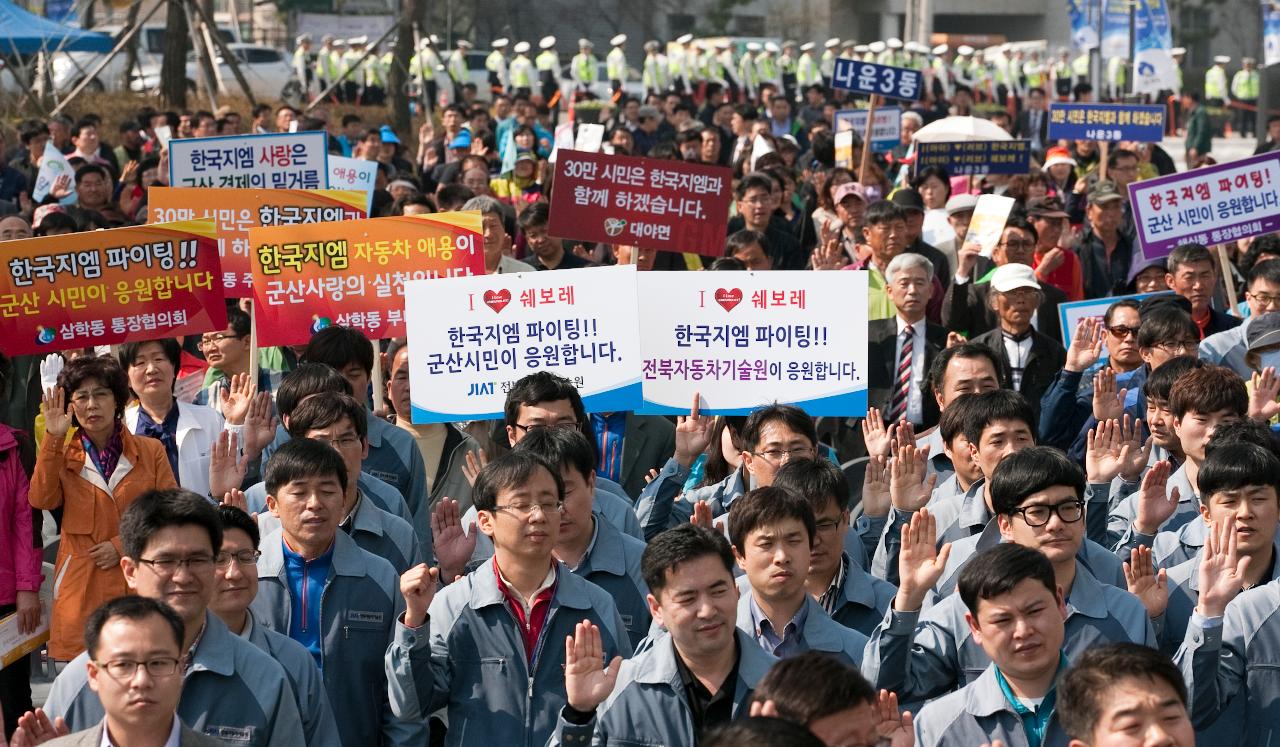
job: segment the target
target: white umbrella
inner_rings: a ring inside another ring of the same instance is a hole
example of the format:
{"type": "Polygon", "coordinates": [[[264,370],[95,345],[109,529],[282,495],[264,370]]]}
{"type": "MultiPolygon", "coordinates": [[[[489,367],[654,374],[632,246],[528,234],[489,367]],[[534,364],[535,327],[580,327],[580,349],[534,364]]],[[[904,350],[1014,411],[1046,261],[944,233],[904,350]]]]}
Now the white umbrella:
{"type": "Polygon", "coordinates": [[[963,142],[1005,140],[1013,139],[1009,133],[989,120],[970,116],[951,116],[934,122],[918,130],[912,137],[914,142],[963,142]]]}

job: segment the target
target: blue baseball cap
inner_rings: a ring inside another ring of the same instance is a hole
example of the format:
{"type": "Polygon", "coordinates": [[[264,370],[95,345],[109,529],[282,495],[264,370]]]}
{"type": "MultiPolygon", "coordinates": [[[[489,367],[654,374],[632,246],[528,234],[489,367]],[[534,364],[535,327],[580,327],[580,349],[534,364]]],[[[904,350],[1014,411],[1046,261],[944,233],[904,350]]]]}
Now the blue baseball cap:
{"type": "Polygon", "coordinates": [[[387,143],[400,144],[401,142],[394,132],[390,125],[385,125],[385,124],[380,127],[379,132],[382,142],[387,143]]]}

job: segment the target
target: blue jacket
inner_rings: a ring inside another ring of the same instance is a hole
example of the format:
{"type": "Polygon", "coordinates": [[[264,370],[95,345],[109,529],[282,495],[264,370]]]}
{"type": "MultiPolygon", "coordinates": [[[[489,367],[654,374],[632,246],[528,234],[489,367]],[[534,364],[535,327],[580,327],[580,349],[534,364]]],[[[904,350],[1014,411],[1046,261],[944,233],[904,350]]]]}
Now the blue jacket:
{"type": "Polygon", "coordinates": [[[897,590],[894,585],[871,575],[857,565],[846,553],[844,560],[846,569],[844,583],[830,615],[833,620],[866,636],[870,635],[891,606],[897,590]]]}
{"type": "Polygon", "coordinates": [[[441,589],[432,601],[427,624],[416,630],[397,623],[394,638],[386,653],[385,664],[392,708],[401,719],[422,719],[438,709],[446,708],[450,727],[444,743],[450,747],[481,744],[508,747],[542,747],[553,734],[566,698],[564,684],[564,640],[584,618],[600,627],[606,660],[631,654],[632,646],[618,611],[606,592],[559,566],[554,596],[539,640],[532,672],[515,616],[510,611],[492,563],[485,563],[467,576],[441,589]]]}
{"type": "MultiPolygon", "coordinates": [[[[389,561],[397,574],[402,574],[412,567],[424,562],[434,565],[434,560],[429,554],[425,560],[416,535],[410,525],[404,520],[380,508],[375,501],[362,493],[351,521],[340,528],[351,537],[361,549],[389,561]]],[[[279,519],[268,511],[257,514],[260,535],[264,537],[280,528],[279,519]]]]}
{"type": "Polygon", "coordinates": [[[292,687],[298,706],[308,747],[342,747],[333,711],[319,671],[312,656],[301,644],[254,621],[252,610],[247,612],[250,627],[247,640],[272,657],[283,667],[292,687]]]}
{"type": "Polygon", "coordinates": [[[608,593],[615,603],[634,649],[648,633],[652,617],[645,596],[650,592],[643,579],[640,562],[646,545],[643,541],[625,534],[597,515],[594,522],[593,536],[587,552],[576,568],[571,569],[574,574],[589,581],[608,593]]]}
{"type": "MultiPolygon", "coordinates": [[[[329,570],[320,603],[322,674],[331,702],[338,704],[338,730],[344,745],[420,745],[427,737],[425,723],[399,721],[390,712],[382,663],[384,652],[391,638],[395,621],[404,608],[398,576],[388,561],[364,551],[343,532],[336,533],[329,570]]],[[[260,547],[262,555],[258,563],[259,591],[251,607],[258,623],[286,635],[290,627],[291,590],[286,571],[282,533],[278,531],[263,538],[260,547]]]]}
{"type": "MultiPolygon", "coordinates": [[[[989,665],[977,678],[961,689],[930,702],[919,711],[914,722],[917,745],[933,747],[972,747],[1000,740],[1008,747],[1027,747],[1029,743],[1020,716],[1016,713],[1003,692],[997,679],[994,665],[989,665]]],[[[1050,717],[1041,747],[1066,747],[1069,741],[1055,714],[1050,717]]]]}
{"type": "MultiPolygon", "coordinates": [[[[561,716],[550,745],[582,745],[590,741],[593,747],[641,745],[691,745],[695,743],[694,725],[677,665],[673,640],[669,635],[663,635],[648,649],[623,663],[613,693],[598,709],[592,722],[582,726],[570,724],[561,716]]],[[[740,629],[736,634],[739,657],[732,712],[735,719],[746,715],[755,686],[777,660],[765,652],[740,629]]]]}
{"type": "MultiPolygon", "coordinates": [[[[868,638],[865,634],[835,622],[813,598],[806,593],[805,600],[807,612],[802,634],[806,649],[830,654],[855,667],[860,666],[868,638]]],[[[744,575],[737,580],[740,595],[737,612],[737,627],[755,647],[760,648],[758,633],[753,627],[750,604],[752,592],[747,579],[744,575]]]]}
{"type": "MultiPolygon", "coordinates": [[[[290,681],[281,665],[252,643],[232,634],[213,613],[205,612],[206,627],[197,645],[191,669],[182,680],[183,689],[177,712],[183,723],[194,730],[230,743],[250,747],[305,747],[305,734],[290,681]]],[[[97,694],[89,687],[86,665],[88,654],[83,652],[55,678],[44,708],[51,719],[63,717],[73,732],[94,726],[106,716],[97,694]]]]}
{"type": "MultiPolygon", "coordinates": [[[[1156,536],[1140,534],[1132,525],[1137,513],[1137,502],[1141,494],[1136,491],[1114,505],[1109,514],[1107,526],[1108,540],[1114,540],[1116,551],[1126,558],[1130,549],[1139,545],[1152,546],[1156,536]]],[[[1171,495],[1175,487],[1179,490],[1178,504],[1173,514],[1160,528],[1160,532],[1176,531],[1184,525],[1198,519],[1200,515],[1200,503],[1198,495],[1194,492],[1186,475],[1185,464],[1171,474],[1167,483],[1167,494],[1171,495]]]]}

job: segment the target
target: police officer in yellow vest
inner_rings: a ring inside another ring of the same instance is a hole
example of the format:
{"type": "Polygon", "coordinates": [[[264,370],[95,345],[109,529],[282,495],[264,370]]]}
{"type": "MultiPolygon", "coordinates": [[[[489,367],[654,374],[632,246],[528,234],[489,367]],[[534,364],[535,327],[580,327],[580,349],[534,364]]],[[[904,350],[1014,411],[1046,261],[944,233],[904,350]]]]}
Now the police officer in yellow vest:
{"type": "Polygon", "coordinates": [[[575,95],[579,99],[590,97],[594,98],[593,88],[598,79],[598,61],[593,52],[594,44],[588,39],[582,38],[578,39],[579,53],[572,58],[571,64],[570,75],[573,82],[575,95]]]}
{"type": "Polygon", "coordinates": [[[456,48],[449,58],[446,68],[453,90],[453,103],[461,104],[464,100],[463,87],[468,81],[468,75],[467,53],[474,47],[468,39],[459,39],[456,44],[456,48]]]}
{"type": "Polygon", "coordinates": [[[1227,77],[1224,65],[1230,64],[1230,56],[1219,55],[1214,57],[1214,64],[1206,71],[1204,81],[1204,102],[1206,106],[1218,108],[1223,107],[1228,95],[1227,77]]]}
{"type": "Polygon", "coordinates": [[[642,82],[647,95],[660,95],[667,90],[667,66],[666,61],[659,51],[661,47],[657,41],[649,40],[644,45],[646,55],[642,69],[642,82]]]}
{"type": "Polygon", "coordinates": [[[824,42],[824,51],[821,56],[819,64],[819,71],[822,77],[824,86],[830,87],[832,78],[834,73],[835,60],[838,55],[841,42],[840,38],[830,38],[824,42]]]}
{"type": "Polygon", "coordinates": [[[1250,57],[1243,57],[1241,61],[1242,69],[1235,73],[1232,79],[1230,92],[1233,100],[1243,106],[1236,111],[1237,133],[1244,137],[1252,138],[1255,134],[1256,108],[1259,96],[1259,73],[1256,68],[1256,61],[1250,57]]]}
{"type": "Polygon", "coordinates": [[[363,89],[360,99],[363,104],[378,106],[385,102],[385,96],[388,67],[384,67],[383,56],[379,54],[375,48],[362,63],[363,89]]]}
{"type": "Polygon", "coordinates": [[[434,46],[438,41],[434,34],[420,39],[419,44],[419,51],[410,59],[410,78],[417,88],[418,94],[425,102],[425,110],[433,113],[438,103],[439,86],[437,80],[437,74],[441,63],[434,46]]]}
{"type": "Polygon", "coordinates": [[[322,46],[316,55],[314,68],[318,91],[323,92],[336,80],[338,67],[337,62],[339,54],[335,45],[337,41],[332,35],[323,35],[322,40],[322,46]]]}
{"type": "Polygon", "coordinates": [[[1065,48],[1058,48],[1058,58],[1052,65],[1050,69],[1050,76],[1054,94],[1059,101],[1065,101],[1070,98],[1073,86],[1073,71],[1069,56],[1069,51],[1065,48]]]}
{"type": "Polygon", "coordinates": [[[516,96],[527,97],[532,93],[533,65],[527,55],[531,48],[530,43],[522,41],[515,44],[513,48],[515,55],[510,64],[509,68],[510,84],[512,88],[512,93],[516,96]]]}
{"type": "Polygon", "coordinates": [[[556,119],[560,96],[559,85],[561,77],[561,70],[558,55],[555,50],[556,36],[546,36],[540,40],[539,45],[541,51],[534,60],[537,71],[541,94],[544,102],[551,110],[554,123],[556,119]]]}
{"type": "Polygon", "coordinates": [[[508,67],[505,55],[505,50],[509,43],[508,39],[504,37],[494,40],[491,44],[492,51],[486,58],[485,62],[490,90],[492,94],[496,95],[504,92],[508,86],[508,67]]]}
{"type": "Polygon", "coordinates": [[[782,46],[782,53],[778,60],[778,65],[784,94],[791,101],[798,100],[797,89],[797,42],[787,39],[782,46]]]}
{"type": "Polygon", "coordinates": [[[625,46],[627,39],[627,34],[618,34],[611,39],[610,43],[612,48],[606,58],[606,70],[609,81],[612,98],[615,103],[620,100],[625,82],[628,77],[628,69],[625,51],[625,46]]]}
{"type": "Polygon", "coordinates": [[[296,41],[297,46],[292,57],[292,63],[293,74],[298,80],[302,88],[302,95],[303,101],[310,101],[315,79],[314,70],[314,56],[311,51],[313,43],[312,36],[306,32],[297,36],[296,41]]]}
{"type": "Polygon", "coordinates": [[[363,81],[362,60],[368,40],[367,36],[359,36],[347,39],[347,49],[341,56],[339,74],[345,76],[341,88],[343,101],[359,104],[363,81]]]}
{"type": "Polygon", "coordinates": [[[796,70],[795,74],[796,84],[799,90],[798,97],[811,86],[822,84],[823,80],[818,63],[813,54],[816,45],[812,42],[807,42],[799,46],[800,55],[796,63],[796,70]]]}

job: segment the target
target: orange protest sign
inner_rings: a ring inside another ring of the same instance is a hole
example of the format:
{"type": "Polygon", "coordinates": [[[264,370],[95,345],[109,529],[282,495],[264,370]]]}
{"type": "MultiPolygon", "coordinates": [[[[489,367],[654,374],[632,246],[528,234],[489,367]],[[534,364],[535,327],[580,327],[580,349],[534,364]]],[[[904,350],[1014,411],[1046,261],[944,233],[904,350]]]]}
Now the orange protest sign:
{"type": "Polygon", "coordinates": [[[12,241],[0,243],[5,269],[0,276],[0,338],[7,355],[41,354],[60,350],[201,333],[226,328],[224,296],[216,281],[220,274],[214,220],[201,219],[12,241]]]}
{"type": "Polygon", "coordinates": [[[334,324],[359,329],[372,339],[405,336],[403,283],[412,280],[484,274],[482,223],[479,212],[456,212],[411,216],[399,216],[335,223],[250,229],[254,308],[260,346],[304,344],[318,330],[334,324]]]}
{"type": "Polygon", "coordinates": [[[151,223],[157,223],[211,217],[216,221],[217,239],[222,269],[222,288],[228,298],[252,297],[252,271],[250,265],[250,247],[248,231],[250,227],[310,224],[362,219],[366,217],[368,194],[362,190],[331,190],[151,187],[148,192],[148,218],[151,223]]]}

